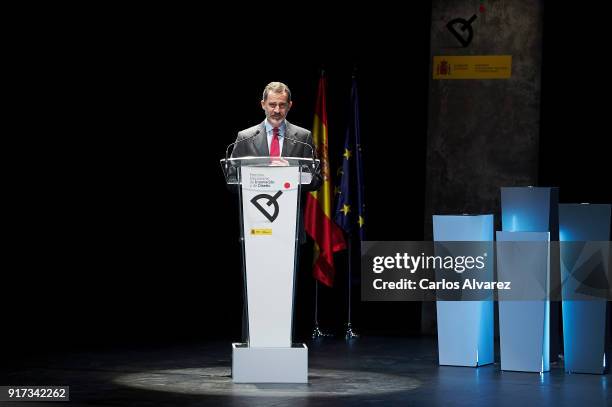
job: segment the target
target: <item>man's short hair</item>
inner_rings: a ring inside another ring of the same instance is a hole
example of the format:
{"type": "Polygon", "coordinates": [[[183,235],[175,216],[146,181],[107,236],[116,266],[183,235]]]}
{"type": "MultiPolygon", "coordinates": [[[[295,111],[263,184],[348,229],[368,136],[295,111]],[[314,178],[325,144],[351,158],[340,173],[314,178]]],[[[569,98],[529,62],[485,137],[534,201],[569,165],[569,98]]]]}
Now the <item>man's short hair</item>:
{"type": "Polygon", "coordinates": [[[270,82],[265,88],[263,92],[263,101],[267,100],[267,95],[268,97],[269,92],[280,93],[286,93],[287,95],[287,102],[291,102],[291,92],[289,88],[284,84],[280,82],[270,82]]]}

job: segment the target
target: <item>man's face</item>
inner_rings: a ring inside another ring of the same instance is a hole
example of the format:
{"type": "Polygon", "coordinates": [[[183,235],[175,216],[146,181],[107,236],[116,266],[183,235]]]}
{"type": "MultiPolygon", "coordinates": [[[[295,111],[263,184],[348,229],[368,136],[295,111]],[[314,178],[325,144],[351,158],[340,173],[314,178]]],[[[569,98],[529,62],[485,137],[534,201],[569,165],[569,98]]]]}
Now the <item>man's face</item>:
{"type": "Polygon", "coordinates": [[[286,117],[293,103],[287,101],[288,97],[286,93],[269,92],[266,101],[262,100],[261,104],[268,120],[273,127],[278,127],[286,117]]]}

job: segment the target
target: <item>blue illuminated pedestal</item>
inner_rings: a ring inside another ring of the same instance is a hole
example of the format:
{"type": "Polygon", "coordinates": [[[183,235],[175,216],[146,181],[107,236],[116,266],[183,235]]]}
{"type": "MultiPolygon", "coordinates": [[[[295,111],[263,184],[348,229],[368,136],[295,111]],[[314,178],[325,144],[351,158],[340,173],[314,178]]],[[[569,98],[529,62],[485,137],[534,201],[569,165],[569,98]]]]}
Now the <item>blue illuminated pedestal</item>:
{"type": "Polygon", "coordinates": [[[513,290],[508,293],[499,290],[499,319],[501,366],[502,370],[543,373],[550,370],[550,335],[550,303],[547,299],[550,286],[550,267],[549,232],[496,232],[497,244],[497,263],[498,281],[511,281],[513,290]],[[537,291],[541,299],[534,300],[537,291]]]}
{"type": "Polygon", "coordinates": [[[559,211],[561,265],[562,295],[563,300],[562,305],[564,340],[565,370],[569,373],[580,373],[603,374],[606,369],[607,362],[605,352],[606,309],[607,301],[603,299],[576,300],[574,294],[576,286],[580,282],[575,280],[575,276],[580,274],[580,267],[587,267],[593,269],[592,261],[596,259],[601,270],[607,270],[609,253],[605,253],[600,257],[586,256],[584,242],[595,241],[608,241],[610,236],[611,204],[560,204],[559,211]]]}
{"type": "Polygon", "coordinates": [[[501,194],[502,220],[502,230],[509,232],[550,232],[550,237],[552,241],[558,240],[558,188],[554,187],[501,187],[501,194]]]}
{"type": "MultiPolygon", "coordinates": [[[[439,361],[439,365],[466,366],[474,367],[492,363],[494,359],[493,334],[494,325],[493,320],[493,301],[437,301],[437,322],[439,361]]],[[[442,242],[461,241],[493,241],[493,215],[465,215],[461,216],[447,215],[433,215],[433,232],[434,240],[442,242]]]]}
{"type": "MultiPolygon", "coordinates": [[[[516,291],[520,285],[540,283],[548,290],[550,283],[550,253],[547,245],[528,244],[524,243],[558,239],[557,211],[558,197],[558,189],[545,187],[501,187],[502,231],[497,233],[498,247],[498,277],[500,281],[506,278],[511,280],[516,291]],[[530,257],[520,253],[521,250],[529,250],[530,257]],[[506,242],[518,242],[513,244],[506,242]]],[[[550,302],[546,293],[541,298],[533,301],[529,295],[522,299],[514,291],[515,299],[507,302],[500,294],[499,309],[500,348],[501,369],[505,370],[543,373],[550,370],[550,302]]],[[[526,293],[533,287],[525,287],[526,293]]]]}

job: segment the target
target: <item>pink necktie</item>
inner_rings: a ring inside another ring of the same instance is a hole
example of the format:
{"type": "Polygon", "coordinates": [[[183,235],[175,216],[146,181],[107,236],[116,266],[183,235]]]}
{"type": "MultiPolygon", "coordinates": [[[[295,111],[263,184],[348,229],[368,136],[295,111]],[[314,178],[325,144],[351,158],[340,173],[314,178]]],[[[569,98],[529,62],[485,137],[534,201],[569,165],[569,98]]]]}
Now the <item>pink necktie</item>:
{"type": "Polygon", "coordinates": [[[280,155],[280,149],[279,138],[278,133],[279,135],[279,129],[277,128],[273,128],[273,136],[270,148],[270,157],[279,157],[280,155]]]}

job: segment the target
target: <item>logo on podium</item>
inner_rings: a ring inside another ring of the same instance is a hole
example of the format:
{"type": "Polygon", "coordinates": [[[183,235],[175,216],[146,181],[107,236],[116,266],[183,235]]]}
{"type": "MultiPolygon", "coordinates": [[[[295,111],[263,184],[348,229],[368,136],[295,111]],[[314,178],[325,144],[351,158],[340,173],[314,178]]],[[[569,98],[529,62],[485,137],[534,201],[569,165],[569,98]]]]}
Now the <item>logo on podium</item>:
{"type": "Polygon", "coordinates": [[[279,206],[277,200],[282,195],[283,191],[278,191],[275,195],[261,194],[257,195],[251,199],[251,203],[271,222],[274,222],[278,215],[279,211],[279,206]],[[266,206],[270,207],[271,205],[273,208],[273,212],[271,213],[264,207],[258,202],[261,200],[267,200],[266,206]]]}

